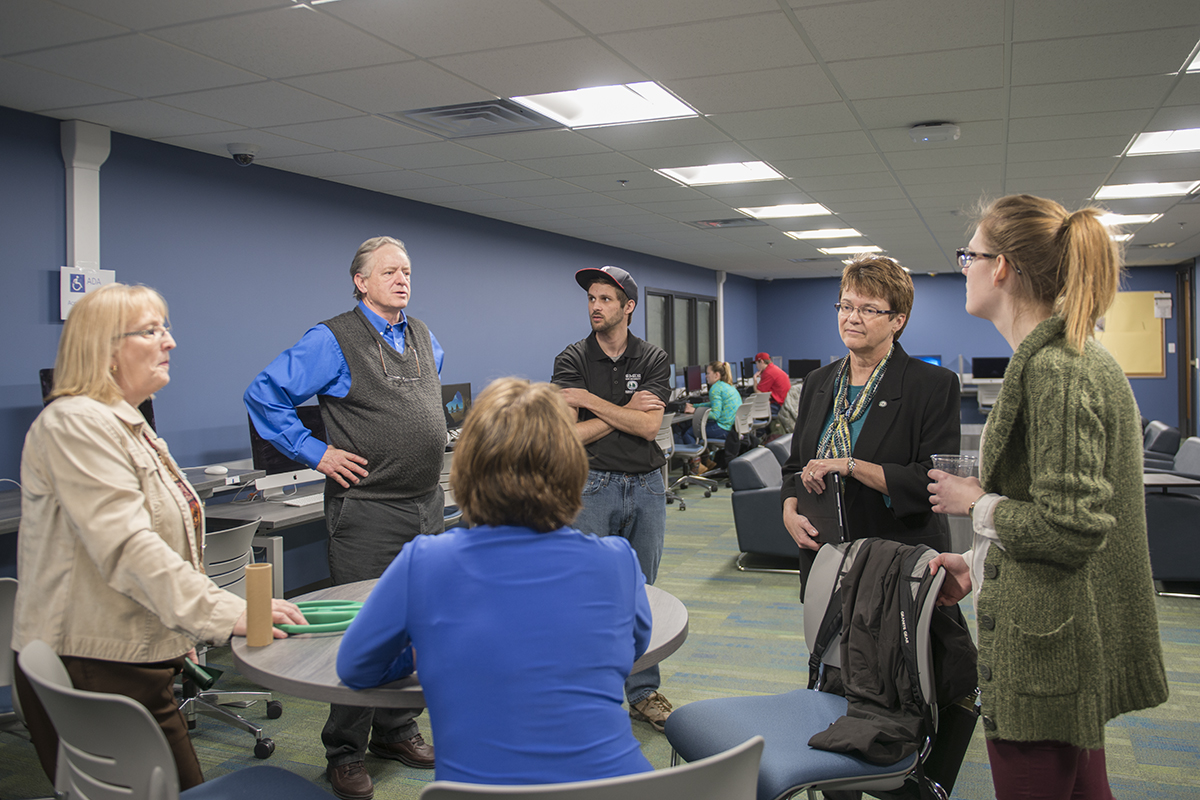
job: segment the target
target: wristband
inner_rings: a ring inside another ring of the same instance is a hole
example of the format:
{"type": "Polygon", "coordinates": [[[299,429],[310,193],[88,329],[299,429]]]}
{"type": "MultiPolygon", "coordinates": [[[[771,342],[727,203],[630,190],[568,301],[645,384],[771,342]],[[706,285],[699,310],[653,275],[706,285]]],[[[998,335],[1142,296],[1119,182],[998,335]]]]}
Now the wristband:
{"type": "Polygon", "coordinates": [[[852,455],[848,459],[848,465],[847,478],[852,476],[856,467],[856,462],[852,455]]]}

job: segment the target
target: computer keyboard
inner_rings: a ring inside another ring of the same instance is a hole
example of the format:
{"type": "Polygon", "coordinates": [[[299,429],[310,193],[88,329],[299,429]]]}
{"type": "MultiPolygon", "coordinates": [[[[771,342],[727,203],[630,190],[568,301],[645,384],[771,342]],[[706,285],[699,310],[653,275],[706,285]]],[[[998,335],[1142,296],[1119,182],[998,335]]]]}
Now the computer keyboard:
{"type": "Polygon", "coordinates": [[[290,497],[284,500],[283,504],[295,507],[304,507],[324,501],[324,494],[321,492],[312,494],[290,497]]]}

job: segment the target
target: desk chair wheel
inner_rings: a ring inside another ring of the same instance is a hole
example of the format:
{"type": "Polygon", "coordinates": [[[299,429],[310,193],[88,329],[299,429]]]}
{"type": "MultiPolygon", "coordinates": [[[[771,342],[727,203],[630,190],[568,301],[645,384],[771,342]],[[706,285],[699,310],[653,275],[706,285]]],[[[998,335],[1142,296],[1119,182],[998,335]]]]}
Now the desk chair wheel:
{"type": "Polygon", "coordinates": [[[275,751],[275,744],[273,740],[269,738],[264,738],[255,742],[254,749],[254,754],[257,759],[268,759],[275,751]]]}
{"type": "Polygon", "coordinates": [[[283,713],[283,707],[281,702],[276,700],[271,700],[267,702],[266,709],[266,715],[268,719],[277,719],[281,717],[283,713]]]}
{"type": "Polygon", "coordinates": [[[711,490],[706,489],[704,492],[704,497],[706,498],[710,498],[712,493],[711,490]]]}

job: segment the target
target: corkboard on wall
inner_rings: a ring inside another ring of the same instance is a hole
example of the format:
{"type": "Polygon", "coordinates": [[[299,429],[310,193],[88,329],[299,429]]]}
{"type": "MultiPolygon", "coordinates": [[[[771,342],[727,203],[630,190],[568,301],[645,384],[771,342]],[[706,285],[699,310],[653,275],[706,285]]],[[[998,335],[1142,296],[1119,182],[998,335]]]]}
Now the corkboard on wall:
{"type": "Polygon", "coordinates": [[[1157,292],[1149,291],[1119,292],[1115,301],[1101,322],[1104,330],[1097,330],[1096,337],[1114,356],[1128,377],[1165,377],[1165,335],[1163,319],[1156,317],[1154,299],[1157,292]]]}

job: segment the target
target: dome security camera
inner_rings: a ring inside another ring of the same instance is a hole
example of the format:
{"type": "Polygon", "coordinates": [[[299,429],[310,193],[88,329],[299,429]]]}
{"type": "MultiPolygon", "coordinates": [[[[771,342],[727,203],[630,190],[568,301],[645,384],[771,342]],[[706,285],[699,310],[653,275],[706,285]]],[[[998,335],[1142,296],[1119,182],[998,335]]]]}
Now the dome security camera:
{"type": "Polygon", "coordinates": [[[259,151],[259,146],[249,143],[230,143],[226,147],[237,164],[244,167],[252,164],[256,155],[259,151]]]}

